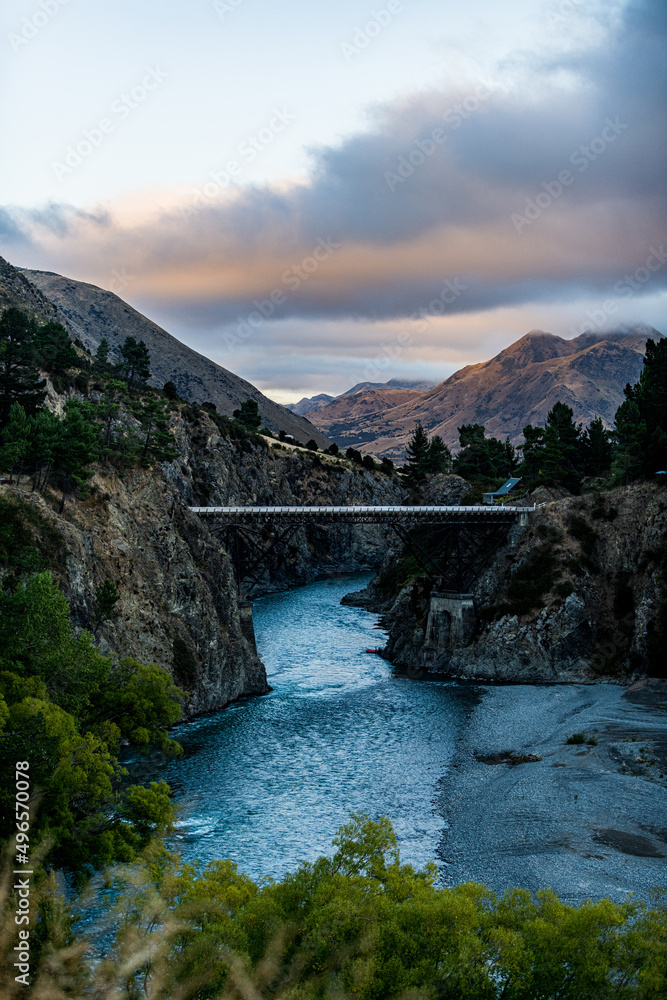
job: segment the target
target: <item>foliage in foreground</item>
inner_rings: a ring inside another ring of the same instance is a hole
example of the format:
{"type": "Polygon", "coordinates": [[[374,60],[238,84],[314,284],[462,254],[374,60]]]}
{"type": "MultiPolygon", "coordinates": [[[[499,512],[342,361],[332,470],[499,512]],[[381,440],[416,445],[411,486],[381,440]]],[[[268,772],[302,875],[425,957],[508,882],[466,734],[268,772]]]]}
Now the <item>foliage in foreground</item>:
{"type": "MultiPolygon", "coordinates": [[[[514,889],[499,897],[480,884],[466,883],[447,890],[434,888],[435,866],[429,864],[422,873],[401,862],[390,821],[355,814],[334,839],[335,854],[301,866],[278,883],[268,880],[255,884],[230,861],[213,861],[201,872],[170,857],[155,843],[140,864],[117,874],[116,941],[100,957],[73,936],[62,901],[47,882],[39,905],[42,916],[32,995],[40,1000],[87,996],[159,1000],[274,997],[278,1000],[355,997],[372,1000],[398,997],[451,1000],[659,1000],[666,997],[667,910],[659,901],[651,908],[640,902],[587,901],[576,908],[565,904],[550,890],[532,894],[514,889]]],[[[4,963],[11,952],[12,934],[2,939],[4,963]]],[[[8,972],[3,996],[13,996],[11,976],[8,972]]]]}
{"type": "MultiPolygon", "coordinates": [[[[181,719],[180,703],[185,696],[162,667],[126,658],[116,662],[101,653],[88,630],[75,631],[70,620],[68,603],[48,571],[5,577],[0,600],[0,837],[12,833],[14,762],[29,761],[31,788],[42,795],[36,823],[31,833],[31,843],[50,842],[50,861],[79,875],[101,865],[132,859],[156,830],[168,827],[174,815],[166,782],[122,787],[125,770],[117,763],[121,741],[142,750],[154,746],[166,753],[180,752],[180,747],[167,736],[166,728],[181,719]]],[[[107,604],[97,612],[110,614],[108,605],[117,596],[102,586],[98,594],[107,604]]]]}

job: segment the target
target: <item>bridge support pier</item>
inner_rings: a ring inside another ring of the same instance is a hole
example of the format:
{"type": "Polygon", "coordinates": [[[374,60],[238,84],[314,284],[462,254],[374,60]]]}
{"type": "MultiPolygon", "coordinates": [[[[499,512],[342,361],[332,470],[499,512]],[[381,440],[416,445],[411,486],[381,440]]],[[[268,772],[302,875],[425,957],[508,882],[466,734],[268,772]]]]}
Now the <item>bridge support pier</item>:
{"type": "Polygon", "coordinates": [[[240,626],[242,635],[248,642],[255,654],[257,653],[256,640],[252,615],[252,601],[240,599],[238,602],[240,626]]]}
{"type": "Polygon", "coordinates": [[[447,592],[441,593],[435,591],[431,593],[429,610],[426,626],[424,647],[432,656],[450,649],[465,646],[470,640],[475,630],[476,620],[473,597],[471,594],[447,592]]]}

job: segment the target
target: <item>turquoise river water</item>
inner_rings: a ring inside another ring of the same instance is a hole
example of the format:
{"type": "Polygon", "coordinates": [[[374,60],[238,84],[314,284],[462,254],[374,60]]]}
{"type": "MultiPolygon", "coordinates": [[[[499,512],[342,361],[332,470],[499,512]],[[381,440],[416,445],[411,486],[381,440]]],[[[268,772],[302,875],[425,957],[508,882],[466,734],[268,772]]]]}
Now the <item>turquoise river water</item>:
{"type": "Polygon", "coordinates": [[[240,701],[220,712],[176,728],[174,735],[184,747],[184,755],[143,778],[163,777],[171,786],[179,811],[178,826],[168,845],[189,861],[231,857],[250,877],[280,876],[303,862],[328,852],[336,829],[356,810],[390,817],[398,835],[403,860],[420,866],[435,857],[444,822],[439,806],[440,784],[450,765],[455,743],[477,698],[472,689],[437,681],[420,682],[395,674],[388,662],[364,649],[382,645],[385,635],[377,629],[377,616],[339,603],[343,595],[364,585],[370,576],[356,575],[320,581],[302,588],[256,599],[253,612],[258,649],[273,690],[269,695],[240,701]]]}

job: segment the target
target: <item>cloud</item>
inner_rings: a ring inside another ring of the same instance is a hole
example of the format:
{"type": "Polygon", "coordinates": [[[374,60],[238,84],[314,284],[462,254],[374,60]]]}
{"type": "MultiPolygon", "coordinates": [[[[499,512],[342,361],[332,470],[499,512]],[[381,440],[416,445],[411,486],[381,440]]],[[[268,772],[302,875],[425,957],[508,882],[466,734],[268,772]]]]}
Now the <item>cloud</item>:
{"type": "MultiPolygon", "coordinates": [[[[312,170],[307,180],[284,185],[215,190],[215,184],[184,196],[180,206],[156,211],[150,219],[107,208],[86,213],[63,206],[12,213],[12,232],[35,261],[57,260],[59,269],[107,286],[110,272],[123,266],[133,275],[132,300],[203,329],[244,322],[264,304],[263,319],[311,318],[392,319],[427,311],[449,280],[462,291],[444,305],[450,315],[600,294],[639,267],[664,236],[667,84],[666,13],[661,0],[629,2],[615,31],[605,31],[594,47],[549,56],[521,55],[493,80],[469,80],[457,89],[432,90],[374,109],[368,131],[312,153],[312,170]]],[[[667,266],[655,271],[641,292],[655,293],[667,285],[667,266]]]]}

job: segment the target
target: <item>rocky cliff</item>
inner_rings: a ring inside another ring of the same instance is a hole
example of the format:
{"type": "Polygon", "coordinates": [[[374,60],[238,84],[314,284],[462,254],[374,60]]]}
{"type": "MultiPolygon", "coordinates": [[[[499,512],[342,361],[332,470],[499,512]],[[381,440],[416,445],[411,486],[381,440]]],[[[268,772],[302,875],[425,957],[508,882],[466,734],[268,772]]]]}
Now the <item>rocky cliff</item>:
{"type": "MultiPolygon", "coordinates": [[[[95,587],[110,579],[121,593],[117,617],[99,627],[99,639],[104,650],[170,668],[176,681],[191,693],[188,715],[217,710],[240,696],[267,692],[266,673],[255,649],[246,606],[238,600],[231,562],[222,539],[186,507],[190,505],[238,503],[296,504],[315,503],[395,503],[403,496],[397,481],[346,462],[289,447],[271,448],[268,441],[229,440],[205,411],[175,412],[170,423],[182,455],[176,460],[151,469],[135,468],[122,474],[99,466],[93,480],[94,491],[87,501],[69,501],[59,517],[55,495],[31,493],[26,481],[20,487],[0,486],[1,494],[24,508],[24,518],[39,552],[49,552],[49,561],[70,602],[74,621],[79,627],[93,627],[95,587]]],[[[263,591],[283,589],[324,575],[379,566],[386,548],[385,529],[378,525],[309,527],[296,533],[261,579],[263,591]]]]}
{"type": "Polygon", "coordinates": [[[599,494],[550,500],[528,516],[526,527],[514,526],[503,549],[477,581],[472,591],[476,619],[472,622],[451,609],[449,600],[436,597],[431,583],[423,578],[410,582],[388,601],[381,588],[403,554],[390,556],[379,578],[361,599],[374,609],[383,606],[390,637],[385,653],[397,666],[413,671],[428,671],[468,680],[535,683],[613,681],[623,682],[635,676],[665,674],[661,645],[661,608],[665,600],[663,573],[667,541],[667,490],[652,484],[639,484],[599,494]]]}

